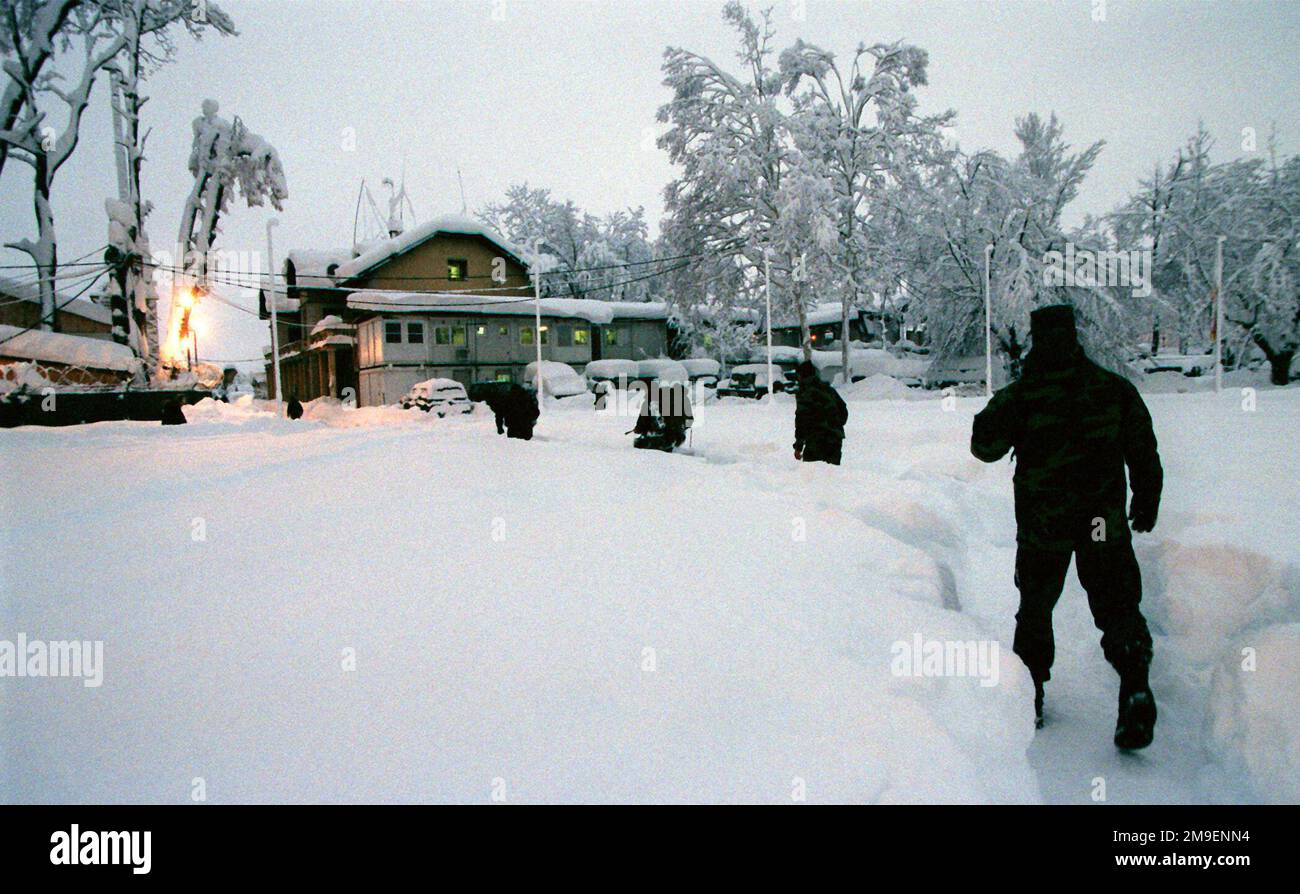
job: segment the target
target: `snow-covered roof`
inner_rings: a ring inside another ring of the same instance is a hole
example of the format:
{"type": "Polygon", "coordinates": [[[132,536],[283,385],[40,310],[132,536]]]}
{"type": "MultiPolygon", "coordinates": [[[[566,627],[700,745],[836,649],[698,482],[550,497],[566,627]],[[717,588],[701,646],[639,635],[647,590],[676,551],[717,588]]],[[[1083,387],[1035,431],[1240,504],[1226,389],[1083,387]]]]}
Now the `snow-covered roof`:
{"type": "MultiPolygon", "coordinates": [[[[111,312],[109,308],[80,297],[69,300],[68,296],[56,290],[55,303],[60,311],[104,324],[111,324],[111,312]]],[[[0,276],[0,294],[11,298],[38,304],[40,300],[39,285],[34,282],[23,282],[0,276]]]]}
{"type": "Polygon", "coordinates": [[[350,324],[344,323],[340,317],[332,313],[321,318],[311,329],[309,335],[315,335],[328,329],[333,329],[352,330],[354,327],[350,324]]]}
{"type": "Polygon", "coordinates": [[[293,266],[296,286],[300,287],[323,286],[333,286],[337,268],[351,261],[353,257],[351,249],[347,248],[317,250],[297,249],[288,252],[285,264],[293,266]]]}
{"type": "Polygon", "coordinates": [[[448,233],[480,236],[492,242],[521,263],[526,264],[523,251],[512,245],[494,229],[478,220],[462,215],[443,215],[411,228],[396,236],[383,241],[343,264],[336,270],[336,275],[340,280],[354,278],[385,262],[422,244],[440,233],[448,233]]]}
{"type": "MultiPolygon", "coordinates": [[[[822,302],[807,310],[807,321],[810,326],[838,323],[842,321],[842,305],[838,302],[822,302]]],[[[797,320],[786,321],[773,323],[773,328],[796,328],[800,325],[797,320]]],[[[862,312],[857,308],[850,308],[850,319],[856,318],[862,312]]]]}
{"type": "MultiPolygon", "coordinates": [[[[349,294],[347,302],[350,309],[383,313],[406,312],[530,316],[535,314],[534,299],[522,296],[503,297],[498,295],[463,292],[398,292],[383,290],[364,290],[349,294]]],[[[657,302],[609,302],[590,299],[556,298],[542,298],[540,302],[542,316],[581,319],[597,325],[608,324],[616,319],[641,319],[654,320],[667,318],[667,306],[657,302]]]]}
{"type": "Polygon", "coordinates": [[[600,302],[609,305],[614,319],[665,320],[669,317],[669,309],[667,304],[663,302],[600,302]]]}
{"type": "MultiPolygon", "coordinates": [[[[300,303],[298,299],[289,297],[285,291],[278,289],[270,293],[275,302],[275,309],[277,313],[294,313],[300,311],[300,303]]],[[[268,314],[271,306],[267,291],[265,287],[259,289],[259,299],[268,314]]]]}
{"type": "Polygon", "coordinates": [[[0,325],[0,356],[57,363],[69,366],[130,372],[134,370],[139,362],[128,346],[101,339],[35,330],[25,330],[16,326],[0,325]]]}

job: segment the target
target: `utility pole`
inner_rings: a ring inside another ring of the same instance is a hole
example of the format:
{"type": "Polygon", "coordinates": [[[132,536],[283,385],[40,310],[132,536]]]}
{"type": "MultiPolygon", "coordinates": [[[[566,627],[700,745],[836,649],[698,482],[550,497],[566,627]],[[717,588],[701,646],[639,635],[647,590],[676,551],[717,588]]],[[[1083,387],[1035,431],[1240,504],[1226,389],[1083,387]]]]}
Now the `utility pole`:
{"type": "Polygon", "coordinates": [[[543,407],[544,383],[542,351],[541,343],[542,339],[540,305],[540,276],[537,270],[537,262],[535,258],[531,270],[534,291],[535,321],[534,340],[535,344],[537,369],[536,378],[537,397],[539,417],[543,407]]]}
{"type": "Polygon", "coordinates": [[[765,247],[764,252],[765,286],[766,304],[766,335],[767,357],[767,383],[769,402],[774,403],[775,387],[773,371],[772,314],[770,267],[770,249],[765,247]]]}
{"type": "Polygon", "coordinates": [[[1220,393],[1222,389],[1222,376],[1223,364],[1222,355],[1223,321],[1222,279],[1223,271],[1223,245],[1227,237],[1221,234],[1217,239],[1216,248],[1215,277],[1215,302],[1214,345],[1215,367],[1215,393],[1220,393]]]}
{"type": "Polygon", "coordinates": [[[991,278],[990,274],[991,256],[994,249],[994,244],[987,244],[985,250],[985,341],[986,365],[986,397],[991,397],[993,392],[992,373],[992,335],[991,312],[991,278]]]}
{"type": "Polygon", "coordinates": [[[270,311],[273,361],[273,368],[275,383],[274,393],[278,412],[283,412],[279,408],[283,401],[282,392],[279,345],[278,344],[278,326],[277,307],[278,301],[275,289],[275,272],[272,233],[272,229],[279,224],[278,218],[273,217],[267,221],[266,227],[267,239],[267,263],[268,267],[267,286],[268,299],[271,307],[270,311]]]}

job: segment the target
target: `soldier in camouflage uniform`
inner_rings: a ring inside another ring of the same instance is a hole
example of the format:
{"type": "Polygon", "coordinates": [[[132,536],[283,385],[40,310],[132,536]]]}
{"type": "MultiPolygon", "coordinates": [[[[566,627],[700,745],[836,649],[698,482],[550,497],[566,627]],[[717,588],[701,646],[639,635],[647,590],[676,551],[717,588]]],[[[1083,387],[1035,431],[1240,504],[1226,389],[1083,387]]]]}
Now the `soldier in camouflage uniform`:
{"type": "Polygon", "coordinates": [[[1031,316],[1031,349],[1021,379],[998,391],[974,421],[970,450],[980,461],[995,462],[1013,450],[1016,464],[1014,484],[1017,531],[1016,582],[1021,595],[1013,649],[1028,667],[1035,683],[1037,724],[1042,725],[1043,683],[1049,679],[1054,656],[1052,612],[1062,590],[1072,553],[1096,626],[1101,630],[1103,654],[1120,675],[1119,717],[1114,741],[1122,748],[1143,748],[1151,742],[1157,709],[1147,681],[1153,642],[1140,610],[1141,578],[1124,512],[1127,465],[1133,495],[1129,515],[1134,531],[1149,532],[1156,523],[1163,475],[1150,415],[1133,384],[1089,361],[1078,344],[1072,307],[1058,305],[1037,309],[1031,316]]]}

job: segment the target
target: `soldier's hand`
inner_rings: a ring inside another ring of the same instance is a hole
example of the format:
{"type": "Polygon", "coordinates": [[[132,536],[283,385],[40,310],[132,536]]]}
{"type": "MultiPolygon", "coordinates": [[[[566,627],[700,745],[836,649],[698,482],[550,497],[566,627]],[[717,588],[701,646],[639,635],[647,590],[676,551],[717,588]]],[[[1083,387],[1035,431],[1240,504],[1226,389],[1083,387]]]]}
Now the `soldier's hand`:
{"type": "Polygon", "coordinates": [[[794,458],[798,461],[802,461],[802,449],[797,447],[794,450],[794,458]]]}
{"type": "Polygon", "coordinates": [[[1132,529],[1137,532],[1144,533],[1152,531],[1156,524],[1158,513],[1158,507],[1150,504],[1146,501],[1140,501],[1134,497],[1130,507],[1129,518],[1131,522],[1132,529]]]}

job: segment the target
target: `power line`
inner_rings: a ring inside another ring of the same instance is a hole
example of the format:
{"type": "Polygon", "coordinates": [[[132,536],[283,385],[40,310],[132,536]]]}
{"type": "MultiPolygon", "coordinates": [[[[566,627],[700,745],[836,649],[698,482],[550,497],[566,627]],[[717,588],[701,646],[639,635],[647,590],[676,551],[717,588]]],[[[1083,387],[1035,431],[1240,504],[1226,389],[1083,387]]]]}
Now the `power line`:
{"type": "Polygon", "coordinates": [[[0,341],[0,346],[20,336],[35,330],[44,322],[52,322],[59,311],[90,289],[106,269],[91,277],[87,283],[76,293],[65,301],[54,308],[48,320],[43,317],[37,324],[26,327],[0,341]]]}

